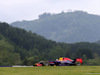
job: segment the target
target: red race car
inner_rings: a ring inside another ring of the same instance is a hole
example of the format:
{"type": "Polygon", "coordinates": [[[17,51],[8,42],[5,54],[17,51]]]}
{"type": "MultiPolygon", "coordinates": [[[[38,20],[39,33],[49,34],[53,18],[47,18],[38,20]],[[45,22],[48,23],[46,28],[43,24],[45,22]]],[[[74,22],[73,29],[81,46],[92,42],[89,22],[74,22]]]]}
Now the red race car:
{"type": "Polygon", "coordinates": [[[61,58],[58,59],[60,60],[56,59],[55,61],[42,61],[38,63],[34,64],[34,66],[80,66],[82,63],[82,59],[81,58],[77,58],[73,60],[69,58],[65,57],[61,57],[61,58]]]}

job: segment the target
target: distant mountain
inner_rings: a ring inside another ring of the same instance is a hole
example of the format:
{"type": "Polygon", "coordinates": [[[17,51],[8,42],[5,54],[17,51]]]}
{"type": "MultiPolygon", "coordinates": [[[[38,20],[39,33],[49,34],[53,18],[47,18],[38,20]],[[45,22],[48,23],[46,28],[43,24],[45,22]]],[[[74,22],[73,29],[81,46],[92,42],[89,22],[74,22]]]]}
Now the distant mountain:
{"type": "Polygon", "coordinates": [[[31,31],[43,36],[47,38],[48,39],[54,40],[58,42],[65,42],[69,43],[82,42],[92,42],[96,41],[100,39],[100,16],[91,14],[86,13],[88,12],[79,11],[75,11],[73,12],[66,12],[68,13],[63,12],[58,14],[55,14],[45,13],[41,15],[39,15],[39,19],[38,19],[31,21],[19,21],[11,23],[12,26],[22,28],[28,30],[26,31],[31,31]]]}

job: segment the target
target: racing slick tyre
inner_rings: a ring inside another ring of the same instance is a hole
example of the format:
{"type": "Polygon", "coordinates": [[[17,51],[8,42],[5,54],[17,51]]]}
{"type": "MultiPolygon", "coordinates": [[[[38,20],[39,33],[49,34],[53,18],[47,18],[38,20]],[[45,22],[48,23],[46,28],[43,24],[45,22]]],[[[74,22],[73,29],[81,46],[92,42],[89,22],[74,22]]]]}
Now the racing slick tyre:
{"type": "Polygon", "coordinates": [[[50,66],[49,62],[48,61],[44,61],[43,64],[45,66],[50,66]]]}
{"type": "Polygon", "coordinates": [[[81,63],[78,61],[76,61],[76,66],[81,66],[81,63]]]}

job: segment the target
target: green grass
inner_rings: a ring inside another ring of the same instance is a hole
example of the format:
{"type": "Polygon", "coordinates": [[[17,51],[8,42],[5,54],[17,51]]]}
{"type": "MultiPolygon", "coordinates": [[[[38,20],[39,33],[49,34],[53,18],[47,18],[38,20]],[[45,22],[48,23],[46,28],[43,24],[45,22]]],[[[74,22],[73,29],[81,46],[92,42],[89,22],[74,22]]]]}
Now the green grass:
{"type": "Polygon", "coordinates": [[[60,66],[53,67],[47,66],[49,67],[0,67],[0,75],[100,75],[100,66],[62,66],[64,67],[60,66]]]}

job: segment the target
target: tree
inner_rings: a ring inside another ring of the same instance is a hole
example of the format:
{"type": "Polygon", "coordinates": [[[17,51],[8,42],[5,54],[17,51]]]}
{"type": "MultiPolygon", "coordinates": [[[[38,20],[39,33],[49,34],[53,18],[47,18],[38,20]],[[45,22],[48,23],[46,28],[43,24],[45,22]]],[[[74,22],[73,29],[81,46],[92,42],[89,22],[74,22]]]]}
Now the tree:
{"type": "Polygon", "coordinates": [[[86,65],[87,63],[87,56],[85,54],[82,56],[83,62],[83,64],[86,65]]]}
{"type": "Polygon", "coordinates": [[[14,47],[10,44],[7,42],[3,40],[1,40],[0,43],[0,65],[12,65],[21,64],[20,55],[19,54],[14,52],[14,47]]]}
{"type": "Polygon", "coordinates": [[[93,53],[92,55],[91,49],[85,48],[80,49],[82,48],[80,48],[76,50],[76,53],[77,57],[83,57],[81,56],[86,55],[86,57],[90,59],[91,58],[93,58],[93,53]]]}
{"type": "Polygon", "coordinates": [[[97,53],[94,53],[93,56],[94,59],[99,59],[99,57],[97,53]]]}
{"type": "Polygon", "coordinates": [[[52,59],[56,59],[60,57],[65,57],[66,53],[61,47],[62,46],[57,46],[53,48],[52,49],[49,54],[49,55],[52,59]]]}

